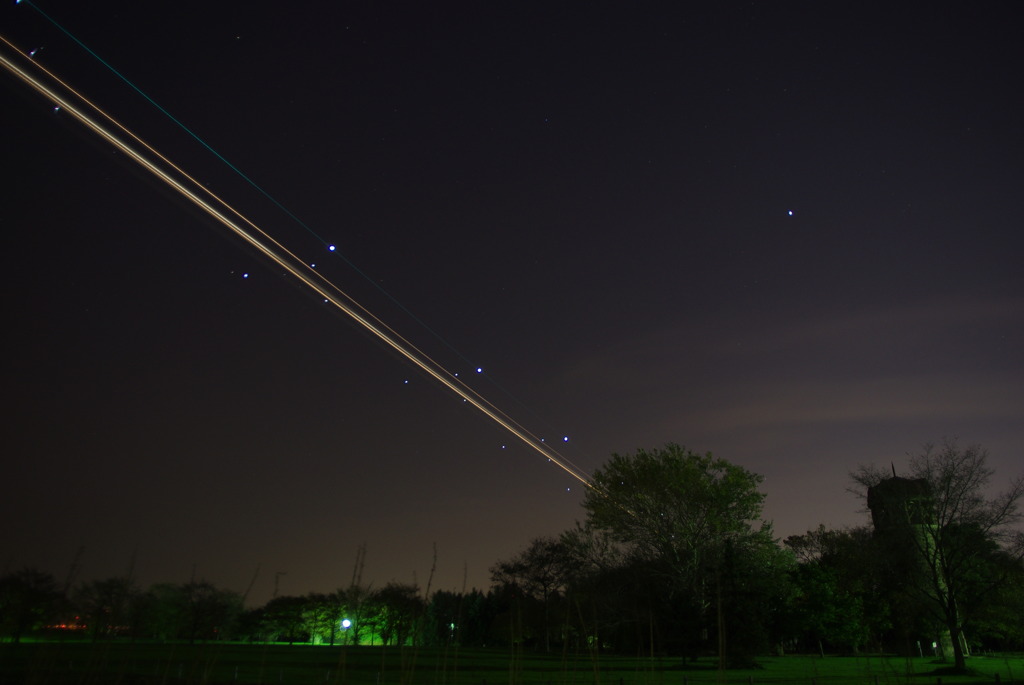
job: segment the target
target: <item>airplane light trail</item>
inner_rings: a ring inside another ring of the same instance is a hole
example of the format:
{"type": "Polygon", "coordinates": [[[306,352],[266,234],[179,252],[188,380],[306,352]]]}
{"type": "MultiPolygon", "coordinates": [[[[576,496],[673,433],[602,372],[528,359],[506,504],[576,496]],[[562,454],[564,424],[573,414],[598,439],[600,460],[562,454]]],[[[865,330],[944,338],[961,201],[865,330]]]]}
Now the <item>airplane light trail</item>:
{"type": "MultiPolygon", "coordinates": [[[[251,221],[179,168],[104,111],[48,71],[42,71],[186,179],[206,196],[199,194],[88,115],[71,100],[20,67],[0,51],[0,66],[27,85],[54,103],[57,108],[71,115],[94,133],[128,156],[133,161],[282,268],[416,366],[588,488],[594,487],[584,472],[508,416],[411,343],[381,321],[321,274],[280,244],[251,221]]],[[[14,45],[0,35],[0,40],[14,49],[14,45]]]]}

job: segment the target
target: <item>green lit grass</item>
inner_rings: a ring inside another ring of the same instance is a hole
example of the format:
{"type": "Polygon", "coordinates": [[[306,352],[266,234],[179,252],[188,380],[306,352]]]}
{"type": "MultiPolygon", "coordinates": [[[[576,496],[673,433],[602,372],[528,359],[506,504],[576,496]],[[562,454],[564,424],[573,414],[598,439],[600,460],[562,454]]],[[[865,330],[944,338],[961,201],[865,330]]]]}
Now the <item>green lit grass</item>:
{"type": "Polygon", "coordinates": [[[968,664],[975,672],[974,676],[949,675],[933,659],[908,659],[882,656],[836,657],[791,656],[762,658],[756,670],[717,671],[713,659],[702,659],[683,668],[678,660],[667,658],[632,658],[584,654],[513,654],[507,650],[449,650],[366,647],[336,648],[303,646],[218,644],[192,645],[180,644],[43,642],[18,645],[0,644],[0,684],[49,683],[55,685],[117,683],[128,685],[193,683],[292,684],[336,683],[346,685],[671,685],[715,683],[895,684],[929,685],[940,681],[945,685],[994,683],[997,673],[1002,683],[1024,683],[1024,657],[972,657],[968,664]]]}

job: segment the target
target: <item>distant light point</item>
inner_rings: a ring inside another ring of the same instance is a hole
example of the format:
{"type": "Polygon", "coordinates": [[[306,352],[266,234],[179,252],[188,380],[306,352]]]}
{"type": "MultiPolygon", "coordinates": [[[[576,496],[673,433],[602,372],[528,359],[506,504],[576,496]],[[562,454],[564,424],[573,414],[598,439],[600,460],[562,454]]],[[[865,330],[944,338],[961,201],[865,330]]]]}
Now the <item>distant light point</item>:
{"type": "Polygon", "coordinates": [[[328,250],[332,252],[333,252],[336,250],[336,246],[332,244],[328,246],[328,250]]]}
{"type": "Polygon", "coordinates": [[[788,216],[793,216],[794,214],[793,210],[788,210],[788,216]]]}
{"type": "Polygon", "coordinates": [[[310,266],[312,268],[316,268],[316,263],[311,263],[310,266]]]}
{"type": "Polygon", "coordinates": [[[243,273],[242,276],[243,279],[247,279],[249,276],[250,275],[246,272],[247,273],[243,273]]]}
{"type": "Polygon", "coordinates": [[[563,436],[563,442],[567,443],[569,441],[569,437],[567,436],[563,436]]]}
{"type": "Polygon", "coordinates": [[[477,367],[476,369],[476,373],[480,374],[480,373],[484,372],[483,371],[482,367],[477,367]]]}

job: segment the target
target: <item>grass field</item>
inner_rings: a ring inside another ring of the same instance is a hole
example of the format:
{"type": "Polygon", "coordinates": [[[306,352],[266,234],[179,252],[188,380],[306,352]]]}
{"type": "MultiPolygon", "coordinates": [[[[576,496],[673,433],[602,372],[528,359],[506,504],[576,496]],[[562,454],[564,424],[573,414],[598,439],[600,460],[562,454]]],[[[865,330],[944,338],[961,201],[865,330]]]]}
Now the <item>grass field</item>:
{"type": "Polygon", "coordinates": [[[318,683],[353,685],[693,685],[708,683],[793,683],[830,685],[865,684],[965,685],[979,683],[1024,683],[1024,657],[971,657],[972,676],[950,675],[932,659],[908,659],[882,656],[838,657],[787,656],[761,658],[758,669],[719,672],[711,658],[682,666],[678,660],[666,658],[633,658],[584,654],[513,654],[506,650],[446,650],[368,647],[331,648],[306,646],[215,644],[200,645],[54,642],[50,643],[0,644],[0,685],[47,684],[55,685],[120,683],[127,685],[197,683],[224,684],[311,685],[318,683]]]}

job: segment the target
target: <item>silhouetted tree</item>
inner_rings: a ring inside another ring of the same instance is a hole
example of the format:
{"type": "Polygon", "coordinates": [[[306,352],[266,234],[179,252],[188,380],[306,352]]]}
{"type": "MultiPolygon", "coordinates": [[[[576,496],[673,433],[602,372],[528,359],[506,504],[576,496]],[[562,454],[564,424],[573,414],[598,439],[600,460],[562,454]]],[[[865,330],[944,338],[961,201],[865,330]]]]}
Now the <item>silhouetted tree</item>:
{"type": "Polygon", "coordinates": [[[272,598],[263,608],[263,627],[264,633],[270,641],[278,641],[292,643],[299,642],[306,642],[309,637],[305,615],[308,605],[307,598],[285,595],[272,598]]]}
{"type": "Polygon", "coordinates": [[[681,649],[684,641],[681,636],[680,623],[700,614],[694,607],[682,608],[689,596],[666,587],[666,578],[672,575],[660,560],[636,553],[614,539],[609,531],[598,529],[589,524],[580,524],[562,534],[560,540],[566,555],[566,637],[577,650],[603,645],[624,653],[642,653],[669,648],[681,649]]]}
{"type": "Polygon", "coordinates": [[[148,607],[146,614],[147,631],[152,637],[161,640],[179,639],[183,631],[182,627],[184,622],[184,606],[178,586],[170,583],[159,583],[151,586],[145,594],[148,607]]]}
{"type": "Polygon", "coordinates": [[[25,568],[0,578],[0,631],[16,644],[28,634],[43,627],[54,620],[63,598],[52,575],[30,568],[25,568]]]}
{"type": "Polygon", "coordinates": [[[242,611],[241,597],[234,592],[217,588],[213,584],[203,581],[192,581],[181,586],[181,592],[185,605],[186,633],[187,639],[191,642],[198,640],[216,640],[225,639],[229,634],[234,622],[242,611]]]}
{"type": "Polygon", "coordinates": [[[126,577],[116,577],[83,583],[74,592],[72,600],[80,615],[85,622],[94,641],[130,632],[131,628],[131,611],[133,599],[138,592],[133,581],[126,577]]]}
{"type": "Polygon", "coordinates": [[[823,643],[848,648],[855,653],[874,636],[889,628],[889,604],[879,582],[881,570],[877,562],[878,548],[869,528],[833,530],[820,527],[807,533],[786,538],[785,544],[794,554],[799,563],[793,574],[796,592],[792,609],[795,628],[818,645],[819,651],[823,651],[823,643]]]}
{"type": "Polygon", "coordinates": [[[757,655],[766,653],[784,638],[785,614],[792,596],[791,574],[795,565],[791,554],[768,541],[751,541],[741,539],[740,545],[727,538],[720,571],[720,590],[716,591],[716,602],[721,618],[719,630],[727,630],[726,642],[730,664],[736,666],[752,666],[757,655]]]}
{"type": "Polygon", "coordinates": [[[985,649],[1004,652],[1019,652],[1024,650],[1024,621],[1020,621],[1024,613],[1024,561],[1018,558],[1014,559],[1009,555],[999,554],[993,562],[1000,567],[999,572],[1005,575],[1007,581],[998,586],[972,616],[971,642],[985,649]]]}
{"type": "Polygon", "coordinates": [[[242,613],[242,599],[237,593],[220,589],[207,581],[191,581],[183,584],[164,583],[153,585],[141,599],[150,634],[159,639],[184,639],[190,642],[228,639],[236,621],[242,613]]]}
{"type": "Polygon", "coordinates": [[[605,532],[580,524],[563,534],[561,538],[570,560],[566,591],[567,609],[567,637],[576,649],[592,649],[600,645],[625,653],[642,653],[669,648],[681,649],[683,642],[679,621],[699,614],[681,607],[689,596],[672,592],[665,587],[666,570],[655,568],[661,562],[626,552],[605,532]]]}
{"type": "Polygon", "coordinates": [[[464,646],[479,647],[487,647],[491,642],[490,627],[494,621],[495,605],[491,598],[491,593],[485,594],[474,588],[461,598],[461,623],[457,623],[459,643],[464,646]]]}
{"type": "Polygon", "coordinates": [[[327,594],[319,593],[310,593],[304,597],[303,619],[306,631],[310,637],[310,641],[316,644],[327,644],[333,646],[336,642],[342,629],[341,622],[346,617],[347,609],[344,603],[344,593],[340,591],[327,594]]]}
{"type": "Polygon", "coordinates": [[[491,579],[493,583],[514,588],[521,599],[531,599],[541,607],[540,632],[544,638],[544,651],[551,651],[551,612],[553,603],[565,586],[569,571],[569,560],[566,547],[561,540],[549,537],[542,537],[532,540],[527,548],[511,559],[498,562],[491,567],[491,579]]]}
{"type": "Polygon", "coordinates": [[[460,637],[463,629],[462,620],[462,604],[463,598],[462,594],[440,590],[434,592],[426,609],[422,634],[425,646],[439,647],[443,648],[460,645],[460,637]]]}
{"type": "Polygon", "coordinates": [[[421,615],[424,608],[424,602],[419,596],[419,588],[415,585],[392,582],[371,594],[369,599],[370,611],[375,617],[378,632],[384,644],[401,646],[406,644],[414,634],[415,622],[421,615]]]}
{"type": "Polygon", "coordinates": [[[368,616],[370,598],[372,593],[370,588],[362,586],[354,581],[346,588],[340,589],[335,593],[338,598],[342,614],[341,619],[349,619],[349,625],[343,632],[342,639],[345,644],[355,645],[362,644],[367,635],[371,635],[376,622],[368,616]]]}

